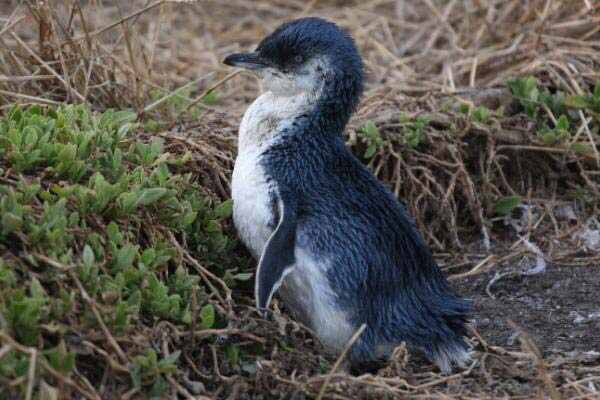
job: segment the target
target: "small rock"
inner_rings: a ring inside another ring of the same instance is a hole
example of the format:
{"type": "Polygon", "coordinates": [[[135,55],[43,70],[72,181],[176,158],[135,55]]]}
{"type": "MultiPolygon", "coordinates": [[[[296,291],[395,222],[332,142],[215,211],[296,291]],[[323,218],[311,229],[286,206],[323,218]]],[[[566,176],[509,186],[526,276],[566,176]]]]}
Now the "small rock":
{"type": "Polygon", "coordinates": [[[561,220],[565,220],[571,222],[577,222],[577,217],[575,213],[572,205],[566,204],[568,205],[563,205],[559,206],[554,209],[554,214],[557,219],[561,220]]]}
{"type": "Polygon", "coordinates": [[[600,311],[595,311],[597,312],[593,312],[588,315],[588,320],[600,319],[600,311]]]}
{"type": "Polygon", "coordinates": [[[580,314],[580,313],[576,311],[572,311],[569,313],[569,317],[572,318],[573,318],[573,323],[578,324],[580,324],[586,321],[586,317],[580,314]]]}
{"type": "Polygon", "coordinates": [[[490,325],[490,319],[488,318],[482,318],[484,319],[477,320],[477,326],[480,327],[484,328],[490,325]]]}

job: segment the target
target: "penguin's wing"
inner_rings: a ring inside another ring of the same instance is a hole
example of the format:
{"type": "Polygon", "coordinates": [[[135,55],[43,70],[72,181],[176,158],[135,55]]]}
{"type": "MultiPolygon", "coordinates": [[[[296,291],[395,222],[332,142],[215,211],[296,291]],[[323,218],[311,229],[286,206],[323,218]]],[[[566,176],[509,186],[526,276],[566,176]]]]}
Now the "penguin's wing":
{"type": "Polygon", "coordinates": [[[257,307],[261,313],[264,313],[268,307],[272,297],[275,292],[281,285],[285,276],[291,272],[295,262],[294,251],[295,247],[296,225],[296,202],[288,195],[277,194],[277,201],[279,220],[277,227],[267,242],[259,261],[256,277],[255,288],[255,298],[257,307]]]}

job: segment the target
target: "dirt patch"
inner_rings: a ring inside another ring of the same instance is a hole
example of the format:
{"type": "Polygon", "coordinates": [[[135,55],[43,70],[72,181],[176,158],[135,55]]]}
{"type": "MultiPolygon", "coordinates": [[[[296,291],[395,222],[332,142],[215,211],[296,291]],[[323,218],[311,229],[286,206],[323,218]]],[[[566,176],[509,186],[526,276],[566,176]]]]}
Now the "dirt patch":
{"type": "Polygon", "coordinates": [[[508,348],[515,348],[520,345],[515,336],[515,331],[507,322],[511,320],[528,333],[546,355],[576,351],[600,351],[600,292],[599,265],[576,267],[551,265],[544,273],[532,275],[517,274],[500,279],[489,289],[495,298],[491,298],[486,290],[490,281],[494,277],[493,273],[484,274],[471,278],[466,278],[456,282],[456,286],[464,295],[473,299],[475,303],[475,317],[477,329],[489,343],[508,348]]]}

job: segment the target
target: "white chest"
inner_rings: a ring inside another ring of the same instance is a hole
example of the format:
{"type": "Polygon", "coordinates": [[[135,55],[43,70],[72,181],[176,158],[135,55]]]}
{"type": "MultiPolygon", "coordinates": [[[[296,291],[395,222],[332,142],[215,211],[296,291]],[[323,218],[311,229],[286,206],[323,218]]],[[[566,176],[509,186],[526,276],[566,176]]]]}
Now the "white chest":
{"type": "Polygon", "coordinates": [[[305,110],[307,104],[306,97],[302,95],[284,97],[268,92],[257,98],[247,110],[240,125],[238,143],[238,154],[235,164],[232,179],[233,219],[241,239],[258,260],[266,243],[272,232],[271,226],[276,225],[278,221],[274,221],[271,195],[276,189],[273,184],[267,182],[265,172],[260,164],[260,158],[262,154],[277,138],[277,133],[297,115],[305,110]]]}
{"type": "Polygon", "coordinates": [[[273,213],[270,194],[273,189],[267,182],[264,172],[258,161],[263,150],[259,148],[248,148],[236,158],[232,179],[233,219],[240,238],[252,253],[255,259],[259,259],[263,249],[272,232],[270,227],[273,222],[273,213]]]}
{"type": "MultiPolygon", "coordinates": [[[[269,182],[260,161],[263,153],[277,138],[277,134],[298,115],[307,111],[309,99],[303,95],[284,97],[267,92],[258,98],[247,110],[240,125],[238,144],[238,155],[235,162],[232,180],[233,218],[240,238],[258,260],[278,221],[274,220],[272,200],[271,196],[277,189],[274,183],[269,182]]],[[[280,290],[284,300],[302,322],[314,329],[325,346],[332,349],[340,350],[353,332],[346,315],[337,308],[335,294],[325,276],[328,263],[316,259],[300,248],[295,248],[296,264],[292,272],[286,277],[280,290]]]]}

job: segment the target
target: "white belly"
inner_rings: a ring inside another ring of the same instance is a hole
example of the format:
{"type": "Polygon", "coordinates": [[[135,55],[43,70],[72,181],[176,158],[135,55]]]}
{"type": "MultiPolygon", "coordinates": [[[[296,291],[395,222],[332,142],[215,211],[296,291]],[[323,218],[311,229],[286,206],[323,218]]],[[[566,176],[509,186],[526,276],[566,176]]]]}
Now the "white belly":
{"type": "Polygon", "coordinates": [[[252,253],[254,257],[258,260],[268,239],[272,233],[273,211],[269,194],[271,190],[267,182],[263,171],[258,162],[261,149],[245,149],[236,159],[232,180],[233,218],[239,236],[252,253]]]}
{"type": "Polygon", "coordinates": [[[326,270],[332,267],[328,261],[317,259],[302,248],[296,247],[295,252],[296,263],[292,271],[285,279],[280,289],[281,295],[286,305],[300,321],[314,331],[325,348],[333,352],[341,351],[354,332],[354,328],[348,320],[347,314],[339,308],[336,295],[326,276],[326,270]]]}

